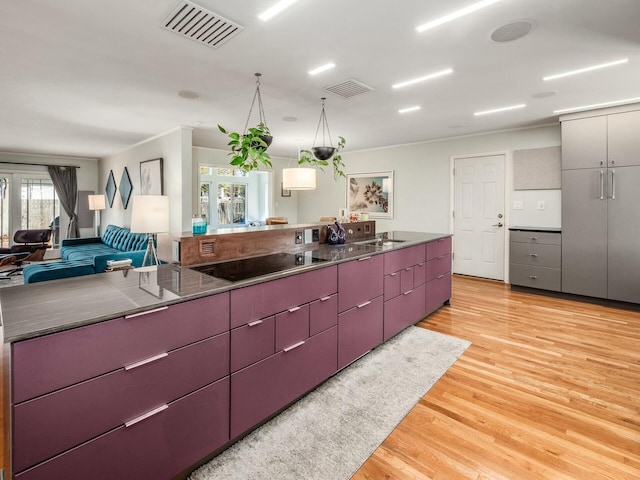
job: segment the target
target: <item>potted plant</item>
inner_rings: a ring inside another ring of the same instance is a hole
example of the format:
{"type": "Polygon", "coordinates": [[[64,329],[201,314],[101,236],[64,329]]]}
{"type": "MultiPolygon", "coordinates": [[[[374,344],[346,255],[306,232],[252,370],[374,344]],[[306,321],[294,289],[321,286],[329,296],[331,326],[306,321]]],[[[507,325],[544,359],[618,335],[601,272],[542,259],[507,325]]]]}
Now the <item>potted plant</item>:
{"type": "Polygon", "coordinates": [[[246,172],[260,168],[260,164],[272,169],[272,165],[269,154],[266,151],[273,139],[267,126],[263,123],[259,123],[256,127],[248,128],[245,134],[241,134],[237,132],[229,132],[219,124],[218,127],[221,132],[228,135],[230,139],[228,145],[232,148],[229,154],[232,158],[230,164],[246,172]]]}
{"type": "Polygon", "coordinates": [[[339,140],[337,148],[333,147],[314,147],[310,150],[306,149],[300,151],[300,157],[298,161],[298,165],[301,166],[305,164],[319,168],[324,171],[322,167],[329,165],[329,158],[331,158],[335,180],[346,176],[343,170],[345,166],[342,160],[342,157],[339,152],[345,146],[346,142],[344,137],[338,136],[339,140]],[[325,149],[331,149],[331,154],[327,155],[330,151],[325,149]],[[318,151],[319,154],[316,154],[316,150],[323,149],[318,151]]]}

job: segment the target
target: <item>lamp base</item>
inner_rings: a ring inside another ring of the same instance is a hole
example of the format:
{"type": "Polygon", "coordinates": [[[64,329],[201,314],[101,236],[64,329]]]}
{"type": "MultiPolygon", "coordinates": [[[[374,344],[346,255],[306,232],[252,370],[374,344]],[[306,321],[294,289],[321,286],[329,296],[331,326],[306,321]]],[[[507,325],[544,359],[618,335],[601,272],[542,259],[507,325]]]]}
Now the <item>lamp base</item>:
{"type": "Polygon", "coordinates": [[[157,267],[159,262],[155,245],[154,233],[149,233],[148,236],[147,248],[140,268],[151,267],[157,267]],[[146,264],[148,259],[148,265],[146,264]]]}

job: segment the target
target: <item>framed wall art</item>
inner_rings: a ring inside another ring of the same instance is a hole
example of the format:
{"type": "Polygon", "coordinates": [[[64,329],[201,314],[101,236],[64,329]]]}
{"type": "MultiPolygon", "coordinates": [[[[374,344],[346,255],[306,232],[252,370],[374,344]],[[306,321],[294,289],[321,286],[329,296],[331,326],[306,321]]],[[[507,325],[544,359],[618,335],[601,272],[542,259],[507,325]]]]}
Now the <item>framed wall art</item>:
{"type": "Polygon", "coordinates": [[[124,167],[123,173],[121,179],[119,188],[120,194],[124,208],[126,211],[132,192],[133,188],[128,171],[127,167],[124,167]]]}
{"type": "Polygon", "coordinates": [[[141,195],[164,195],[163,182],[163,158],[154,159],[140,162],[140,173],[141,195]]]}
{"type": "Polygon", "coordinates": [[[393,218],[393,171],[386,171],[382,172],[373,172],[367,173],[347,174],[347,185],[346,200],[347,208],[350,213],[368,213],[370,218],[384,218],[388,219],[393,218]]]}
{"type": "Polygon", "coordinates": [[[110,170],[107,183],[105,187],[105,192],[108,203],[110,208],[112,208],[117,188],[116,185],[113,170],[110,170]]]}

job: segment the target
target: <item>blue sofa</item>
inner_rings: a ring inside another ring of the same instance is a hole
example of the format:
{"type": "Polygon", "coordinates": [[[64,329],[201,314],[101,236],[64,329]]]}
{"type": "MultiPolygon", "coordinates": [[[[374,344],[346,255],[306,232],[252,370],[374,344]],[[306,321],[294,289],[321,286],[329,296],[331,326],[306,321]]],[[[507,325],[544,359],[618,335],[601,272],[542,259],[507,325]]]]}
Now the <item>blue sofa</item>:
{"type": "Polygon", "coordinates": [[[92,264],[97,274],[106,271],[108,260],[131,259],[134,267],[141,266],[147,246],[147,235],[142,233],[131,233],[129,229],[113,225],[108,225],[100,237],[72,239],[66,239],[62,241],[61,252],[62,261],[84,261],[92,264]]]}

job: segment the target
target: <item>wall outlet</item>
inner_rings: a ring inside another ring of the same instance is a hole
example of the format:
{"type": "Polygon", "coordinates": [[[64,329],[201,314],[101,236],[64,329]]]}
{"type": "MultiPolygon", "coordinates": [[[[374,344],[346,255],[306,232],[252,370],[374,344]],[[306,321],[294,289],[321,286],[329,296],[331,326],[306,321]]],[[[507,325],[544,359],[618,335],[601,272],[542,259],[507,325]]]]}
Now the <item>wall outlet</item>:
{"type": "Polygon", "coordinates": [[[180,251],[181,245],[180,241],[174,240],[173,239],[172,246],[172,261],[179,263],[180,263],[180,251]]]}
{"type": "Polygon", "coordinates": [[[315,242],[319,242],[320,239],[319,234],[319,229],[312,229],[312,241],[315,242]]]}
{"type": "Polygon", "coordinates": [[[545,202],[546,201],[538,201],[538,210],[545,210],[546,207],[545,202]]]}
{"type": "Polygon", "coordinates": [[[522,210],[523,208],[523,202],[521,201],[513,201],[513,210],[522,210]]]}
{"type": "Polygon", "coordinates": [[[302,244],[303,242],[303,232],[301,231],[295,231],[295,244],[302,244]]]}

